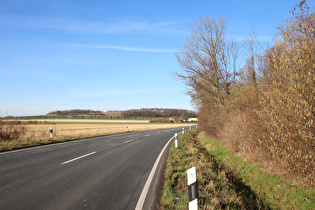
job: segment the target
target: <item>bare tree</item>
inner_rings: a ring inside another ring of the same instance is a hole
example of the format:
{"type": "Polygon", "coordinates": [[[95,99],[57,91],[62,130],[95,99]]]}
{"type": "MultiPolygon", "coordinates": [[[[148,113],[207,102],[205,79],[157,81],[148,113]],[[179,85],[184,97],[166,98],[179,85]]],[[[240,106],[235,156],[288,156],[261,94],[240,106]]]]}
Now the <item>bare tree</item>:
{"type": "Polygon", "coordinates": [[[238,48],[235,41],[227,40],[225,33],[226,29],[226,22],[223,17],[216,20],[217,19],[201,18],[191,30],[191,35],[180,52],[176,53],[176,57],[182,71],[175,74],[185,82],[189,89],[188,93],[192,96],[193,100],[198,100],[198,103],[204,104],[203,102],[209,103],[218,106],[224,107],[226,98],[227,98],[231,91],[231,84],[235,81],[236,73],[236,61],[238,57],[238,48]]]}
{"type": "Polygon", "coordinates": [[[257,87],[257,54],[255,46],[255,37],[251,35],[247,36],[244,42],[245,53],[247,57],[246,62],[244,68],[245,80],[248,85],[253,85],[256,89],[257,87]]]}

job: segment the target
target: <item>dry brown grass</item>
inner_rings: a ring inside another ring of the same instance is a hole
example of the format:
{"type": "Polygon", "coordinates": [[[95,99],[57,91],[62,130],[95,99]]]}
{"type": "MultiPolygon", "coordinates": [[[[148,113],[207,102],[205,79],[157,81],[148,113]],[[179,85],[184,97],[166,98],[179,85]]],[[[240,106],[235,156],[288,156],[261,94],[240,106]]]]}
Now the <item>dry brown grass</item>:
{"type": "MultiPolygon", "coordinates": [[[[67,136],[79,136],[94,135],[96,136],[101,135],[105,135],[117,133],[123,133],[127,131],[126,127],[128,127],[129,132],[159,129],[175,127],[180,127],[184,125],[180,124],[175,125],[163,124],[156,124],[158,125],[150,124],[58,124],[52,126],[54,131],[55,138],[61,138],[67,136]]],[[[27,127],[30,132],[35,134],[46,132],[48,137],[48,131],[50,126],[46,125],[28,125],[27,127]]]]}
{"type": "Polygon", "coordinates": [[[71,122],[76,123],[78,122],[83,123],[83,122],[90,123],[127,123],[125,124],[132,123],[149,123],[149,120],[107,120],[99,119],[101,120],[95,119],[35,119],[37,120],[33,119],[35,120],[20,120],[23,121],[28,121],[35,122],[33,121],[42,122],[48,122],[46,121],[53,122],[62,122],[67,123],[71,122]]]}

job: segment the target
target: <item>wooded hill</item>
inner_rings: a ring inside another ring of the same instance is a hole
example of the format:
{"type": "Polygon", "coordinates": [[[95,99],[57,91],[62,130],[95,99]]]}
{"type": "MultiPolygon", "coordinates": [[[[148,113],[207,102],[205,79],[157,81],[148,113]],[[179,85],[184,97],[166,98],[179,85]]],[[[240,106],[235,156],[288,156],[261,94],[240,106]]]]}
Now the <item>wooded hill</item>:
{"type": "Polygon", "coordinates": [[[64,116],[70,116],[87,115],[103,115],[103,112],[102,111],[86,110],[78,109],[75,109],[71,110],[66,110],[62,111],[58,110],[54,111],[48,113],[47,115],[51,115],[64,116]]]}

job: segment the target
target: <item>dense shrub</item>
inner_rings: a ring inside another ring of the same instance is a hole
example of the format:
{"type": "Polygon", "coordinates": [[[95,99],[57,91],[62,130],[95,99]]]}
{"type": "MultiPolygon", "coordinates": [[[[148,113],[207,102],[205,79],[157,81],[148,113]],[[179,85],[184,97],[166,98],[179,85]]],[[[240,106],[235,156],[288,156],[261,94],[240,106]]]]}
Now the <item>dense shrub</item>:
{"type": "Polygon", "coordinates": [[[315,175],[314,171],[315,159],[315,91],[315,26],[314,11],[308,11],[303,8],[297,13],[291,12],[295,15],[288,20],[286,25],[279,27],[280,34],[277,38],[269,61],[272,65],[268,70],[269,75],[268,82],[263,88],[263,96],[260,101],[262,109],[259,113],[260,118],[264,121],[265,131],[258,141],[262,144],[265,145],[273,157],[280,161],[282,165],[301,175],[314,184],[315,175]]]}

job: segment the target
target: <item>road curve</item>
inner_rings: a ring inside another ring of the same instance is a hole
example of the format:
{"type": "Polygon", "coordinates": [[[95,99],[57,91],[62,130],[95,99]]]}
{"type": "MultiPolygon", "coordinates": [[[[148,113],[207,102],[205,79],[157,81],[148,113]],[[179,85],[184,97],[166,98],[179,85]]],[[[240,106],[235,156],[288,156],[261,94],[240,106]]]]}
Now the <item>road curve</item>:
{"type": "MultiPolygon", "coordinates": [[[[0,153],[0,209],[118,209],[135,209],[139,198],[153,166],[161,151],[169,140],[174,136],[174,133],[179,132],[182,128],[174,128],[172,129],[167,129],[121,134],[80,140],[8,152],[0,153]]],[[[143,209],[147,209],[154,208],[158,179],[161,174],[162,163],[158,165],[157,171],[159,175],[155,177],[150,187],[149,194],[146,198],[143,209]]]]}

